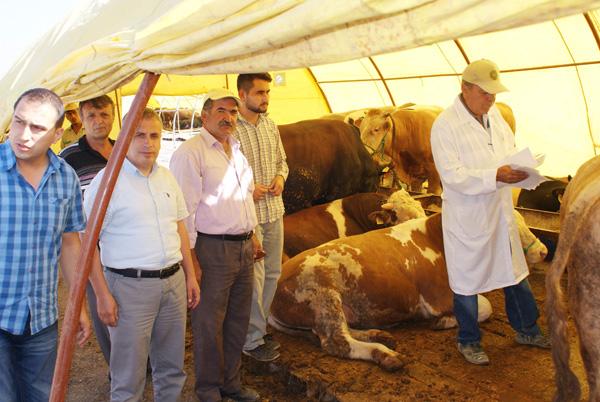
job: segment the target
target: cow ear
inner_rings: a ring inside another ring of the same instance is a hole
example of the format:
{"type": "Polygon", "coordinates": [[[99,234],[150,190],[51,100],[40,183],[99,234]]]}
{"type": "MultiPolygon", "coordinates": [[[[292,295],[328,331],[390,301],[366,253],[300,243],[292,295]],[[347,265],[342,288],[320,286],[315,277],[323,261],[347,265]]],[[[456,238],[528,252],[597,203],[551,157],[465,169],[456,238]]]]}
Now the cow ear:
{"type": "Polygon", "coordinates": [[[385,211],[374,211],[369,214],[368,217],[371,221],[378,225],[387,225],[391,222],[391,218],[390,214],[385,211]]]}

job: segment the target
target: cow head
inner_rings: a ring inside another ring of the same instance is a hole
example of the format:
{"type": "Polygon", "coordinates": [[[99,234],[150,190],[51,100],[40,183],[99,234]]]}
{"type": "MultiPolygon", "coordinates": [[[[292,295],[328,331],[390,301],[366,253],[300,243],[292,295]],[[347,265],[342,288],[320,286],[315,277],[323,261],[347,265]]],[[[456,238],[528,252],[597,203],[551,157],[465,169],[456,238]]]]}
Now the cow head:
{"type": "Polygon", "coordinates": [[[388,198],[386,203],[382,204],[380,211],[376,211],[369,214],[369,218],[378,224],[387,226],[399,224],[408,220],[427,216],[426,215],[420,203],[412,198],[409,193],[402,189],[391,194],[388,198]]]}
{"type": "Polygon", "coordinates": [[[527,226],[523,217],[518,211],[514,210],[515,219],[518,226],[519,234],[527,262],[530,264],[538,263],[543,261],[548,253],[546,246],[531,232],[527,226]]]}
{"type": "Polygon", "coordinates": [[[344,118],[344,122],[354,126],[359,129],[366,114],[366,110],[359,110],[350,113],[344,118]]]}
{"type": "Polygon", "coordinates": [[[390,158],[385,156],[384,151],[385,141],[391,141],[392,131],[393,127],[390,114],[377,109],[370,109],[366,114],[360,125],[361,141],[371,155],[378,164],[389,164],[390,158]]]}

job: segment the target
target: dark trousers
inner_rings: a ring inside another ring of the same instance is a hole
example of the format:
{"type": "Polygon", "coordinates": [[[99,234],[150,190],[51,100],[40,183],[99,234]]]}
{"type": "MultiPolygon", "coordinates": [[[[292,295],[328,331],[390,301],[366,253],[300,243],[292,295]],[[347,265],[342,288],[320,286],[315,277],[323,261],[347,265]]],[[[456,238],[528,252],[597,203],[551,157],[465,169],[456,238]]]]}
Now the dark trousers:
{"type": "Polygon", "coordinates": [[[196,382],[195,391],[200,400],[209,402],[221,400],[221,392],[234,393],[240,390],[241,386],[240,374],[241,354],[248,328],[253,288],[253,249],[251,240],[241,241],[230,241],[198,236],[195,246],[195,251],[202,270],[201,285],[201,300],[199,306],[191,312],[191,320],[194,339],[194,355],[196,382]]]}

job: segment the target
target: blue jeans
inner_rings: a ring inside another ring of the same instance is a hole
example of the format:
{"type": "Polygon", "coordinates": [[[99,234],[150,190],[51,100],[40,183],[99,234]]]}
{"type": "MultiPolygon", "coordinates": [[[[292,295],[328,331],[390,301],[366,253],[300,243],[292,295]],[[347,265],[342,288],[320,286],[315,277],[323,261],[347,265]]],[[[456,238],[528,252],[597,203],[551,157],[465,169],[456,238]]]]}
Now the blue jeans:
{"type": "Polygon", "coordinates": [[[0,329],[0,398],[6,402],[48,402],[57,354],[58,323],[54,324],[33,335],[26,333],[22,335],[14,335],[0,329]]]}
{"type": "MultiPolygon", "coordinates": [[[[539,316],[538,309],[529,284],[526,278],[518,284],[504,288],[505,300],[505,308],[511,327],[517,332],[534,336],[541,333],[541,332],[536,322],[539,316]]],[[[467,296],[454,293],[454,313],[457,319],[459,327],[458,336],[458,343],[465,344],[479,343],[481,339],[481,335],[477,319],[478,315],[478,308],[477,295],[471,295],[467,296]]]]}

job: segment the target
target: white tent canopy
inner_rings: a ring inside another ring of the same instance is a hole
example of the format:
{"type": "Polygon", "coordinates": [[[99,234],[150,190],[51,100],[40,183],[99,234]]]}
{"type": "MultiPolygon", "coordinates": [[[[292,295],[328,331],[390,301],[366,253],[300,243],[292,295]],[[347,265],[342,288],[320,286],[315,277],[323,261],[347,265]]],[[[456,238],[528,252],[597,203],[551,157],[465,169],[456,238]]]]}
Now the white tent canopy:
{"type": "Polygon", "coordinates": [[[25,54],[0,82],[0,126],[7,127],[15,98],[26,89],[37,86],[53,89],[67,101],[81,100],[109,92],[124,85],[145,70],[163,74],[196,75],[282,70],[305,67],[318,84],[333,111],[401,103],[409,101],[447,106],[458,91],[458,76],[468,61],[487,56],[500,64],[507,85],[513,90],[503,99],[516,110],[519,138],[543,148],[548,138],[563,140],[563,152],[576,154],[572,161],[547,170],[550,174],[571,173],[584,160],[594,155],[594,131],[600,124],[600,118],[590,118],[589,110],[600,102],[585,86],[597,83],[600,61],[598,45],[594,37],[595,12],[586,14],[587,20],[580,14],[600,7],[600,1],[568,0],[361,0],[273,0],[251,1],[148,0],[142,4],[134,0],[96,0],[76,10],[25,54]],[[531,29],[541,31],[543,36],[555,39],[552,46],[528,41],[531,29]],[[560,122],[551,126],[539,123],[556,116],[556,109],[564,111],[560,122]],[[495,33],[495,41],[482,34],[522,26],[526,27],[495,33]],[[588,38],[580,44],[581,26],[588,38]],[[583,138],[579,141],[564,140],[565,136],[583,138]],[[528,123],[532,111],[537,118],[528,123]]]}

